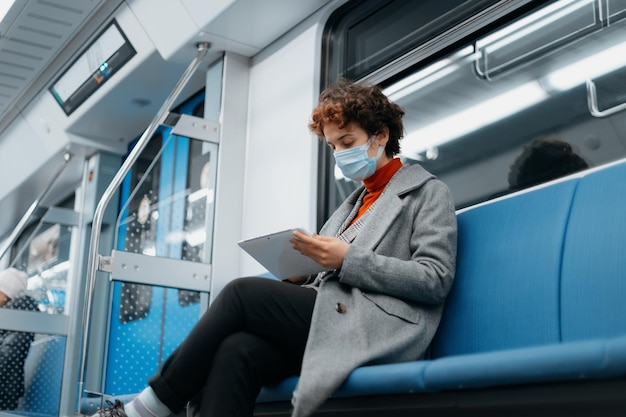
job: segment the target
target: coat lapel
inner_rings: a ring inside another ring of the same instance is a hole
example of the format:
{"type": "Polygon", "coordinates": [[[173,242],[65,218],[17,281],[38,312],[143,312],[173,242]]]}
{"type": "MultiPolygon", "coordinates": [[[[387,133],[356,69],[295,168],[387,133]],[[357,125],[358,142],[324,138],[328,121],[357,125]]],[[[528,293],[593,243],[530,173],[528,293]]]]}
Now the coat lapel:
{"type": "MultiPolygon", "coordinates": [[[[368,249],[374,250],[401,213],[403,206],[401,198],[406,193],[420,187],[428,180],[435,177],[418,165],[404,166],[397,172],[389,183],[386,190],[380,196],[364,224],[359,234],[353,243],[368,249]]],[[[363,189],[362,185],[353,193],[331,218],[328,225],[328,231],[335,235],[354,206],[363,189]]]]}
{"type": "Polygon", "coordinates": [[[395,193],[383,193],[379,198],[363,225],[363,227],[353,242],[355,244],[371,250],[374,250],[385,236],[391,225],[396,220],[402,209],[402,204],[399,196],[395,193]]]}

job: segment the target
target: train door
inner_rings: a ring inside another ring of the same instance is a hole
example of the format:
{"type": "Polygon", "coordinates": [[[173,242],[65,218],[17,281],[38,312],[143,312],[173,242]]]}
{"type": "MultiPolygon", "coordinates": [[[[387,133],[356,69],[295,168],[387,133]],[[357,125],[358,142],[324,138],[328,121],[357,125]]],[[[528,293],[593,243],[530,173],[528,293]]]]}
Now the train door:
{"type": "MultiPolygon", "coordinates": [[[[210,262],[212,226],[213,194],[215,187],[217,144],[174,134],[171,128],[161,127],[145,150],[138,163],[128,175],[121,189],[121,207],[117,230],[117,250],[164,258],[178,259],[193,262],[210,262]]],[[[113,287],[112,309],[109,320],[109,331],[104,391],[108,395],[117,396],[139,392],[145,387],[149,377],[154,374],[162,362],[183,339],[197,320],[208,299],[208,282],[205,277],[205,291],[196,291],[177,287],[175,270],[170,273],[163,271],[170,281],[169,286],[151,284],[153,277],[144,275],[145,283],[116,281],[113,287]]],[[[187,101],[176,113],[203,117],[204,92],[187,101]]]]}
{"type": "MultiPolygon", "coordinates": [[[[111,190],[117,189],[120,195],[117,218],[113,223],[114,248],[105,256],[91,249],[88,278],[92,284],[84,323],[82,366],[80,370],[78,412],[87,415],[94,413],[108,399],[133,396],[147,386],[147,381],[189,332],[208,305],[212,284],[212,248],[215,198],[220,129],[217,120],[221,103],[222,61],[210,65],[206,74],[206,87],[211,93],[205,96],[204,91],[195,94],[177,107],[158,116],[131,148],[128,157],[109,185],[96,209],[96,215],[105,205],[112,206],[111,190]],[[104,272],[108,279],[103,280],[92,274],[95,260],[96,273],[104,272]],[[106,311],[97,311],[97,302],[105,299],[106,311]],[[96,288],[97,283],[107,282],[107,286],[96,288]]],[[[98,232],[92,232],[92,243],[97,238],[98,232]]],[[[177,87],[171,94],[178,94],[181,90],[177,87]]],[[[199,64],[198,58],[189,68],[199,64]]]]}

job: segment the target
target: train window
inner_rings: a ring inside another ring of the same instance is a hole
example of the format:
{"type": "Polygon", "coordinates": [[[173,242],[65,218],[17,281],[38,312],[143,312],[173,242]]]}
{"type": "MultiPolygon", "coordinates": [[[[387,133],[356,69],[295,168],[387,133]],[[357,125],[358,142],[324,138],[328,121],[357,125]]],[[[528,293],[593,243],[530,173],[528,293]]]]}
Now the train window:
{"type": "MultiPolygon", "coordinates": [[[[626,156],[626,46],[625,1],[563,0],[548,3],[539,8],[457,43],[455,48],[431,61],[421,60],[408,69],[400,69],[393,79],[379,81],[388,96],[406,110],[405,123],[406,135],[402,142],[401,156],[406,163],[419,163],[450,185],[458,209],[587,168],[607,163],[626,156]]],[[[355,184],[343,179],[335,172],[338,194],[345,194],[355,188],[355,184]]]]}
{"type": "Polygon", "coordinates": [[[550,5],[541,10],[477,40],[475,44],[476,54],[474,63],[477,74],[482,77],[488,79],[517,65],[521,65],[558,48],[601,28],[601,22],[595,0],[586,1],[558,2],[550,5]]]}
{"type": "Polygon", "coordinates": [[[626,2],[623,0],[606,0],[606,6],[607,20],[609,24],[616,21],[623,19],[626,15],[626,2]]]}
{"type": "Polygon", "coordinates": [[[335,63],[342,61],[342,70],[340,75],[350,79],[357,79],[379,68],[395,58],[409,51],[483,9],[497,2],[497,0],[433,0],[416,2],[412,0],[391,0],[385,1],[372,0],[364,2],[351,2],[334,14],[335,18],[329,22],[329,30],[335,33],[339,32],[344,35],[338,38],[334,48],[329,48],[330,58],[335,63]]]}

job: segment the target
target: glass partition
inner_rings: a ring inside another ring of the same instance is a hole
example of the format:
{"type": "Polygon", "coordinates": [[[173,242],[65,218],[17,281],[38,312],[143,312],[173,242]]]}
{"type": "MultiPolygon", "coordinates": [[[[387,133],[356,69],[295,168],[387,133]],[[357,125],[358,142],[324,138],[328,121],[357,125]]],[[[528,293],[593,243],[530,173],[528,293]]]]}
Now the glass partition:
{"type": "Polygon", "coordinates": [[[59,414],[65,354],[67,319],[70,309],[72,263],[70,259],[72,236],[77,229],[76,214],[73,210],[56,207],[47,209],[38,222],[25,229],[15,244],[15,253],[9,266],[26,273],[27,281],[25,292],[17,298],[10,300],[0,308],[0,410],[15,414],[35,415],[43,417],[53,417],[59,414]]]}
{"type": "Polygon", "coordinates": [[[71,266],[70,257],[70,246],[74,227],[59,223],[49,223],[41,220],[32,230],[27,230],[25,234],[26,238],[18,241],[17,245],[19,249],[11,264],[11,266],[26,273],[28,277],[27,291],[23,297],[34,300],[34,309],[43,313],[52,314],[68,314],[68,300],[67,296],[71,266]]]}

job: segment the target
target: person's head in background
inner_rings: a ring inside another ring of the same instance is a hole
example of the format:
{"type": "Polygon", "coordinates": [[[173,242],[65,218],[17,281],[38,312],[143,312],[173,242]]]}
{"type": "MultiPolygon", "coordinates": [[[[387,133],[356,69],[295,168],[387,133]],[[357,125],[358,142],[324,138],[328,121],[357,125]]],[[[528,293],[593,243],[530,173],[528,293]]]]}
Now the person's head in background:
{"type": "Polygon", "coordinates": [[[25,273],[14,268],[9,268],[0,272],[0,307],[5,305],[10,301],[21,297],[26,289],[27,283],[27,277],[25,273]]]}
{"type": "Polygon", "coordinates": [[[516,158],[509,171],[508,178],[509,188],[512,190],[520,190],[526,188],[583,170],[589,167],[586,161],[574,152],[570,144],[554,137],[539,137],[525,145],[521,154],[516,158]]]}

